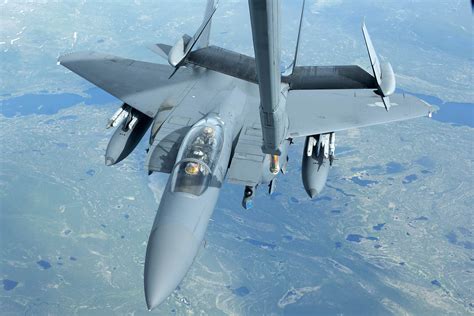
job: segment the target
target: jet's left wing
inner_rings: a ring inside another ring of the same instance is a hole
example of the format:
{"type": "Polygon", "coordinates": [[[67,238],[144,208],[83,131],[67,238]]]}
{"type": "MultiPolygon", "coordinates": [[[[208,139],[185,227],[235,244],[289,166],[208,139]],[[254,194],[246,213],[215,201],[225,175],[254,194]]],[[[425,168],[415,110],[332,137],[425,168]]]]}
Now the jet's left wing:
{"type": "Polygon", "coordinates": [[[183,70],[170,79],[167,79],[173,70],[170,66],[144,62],[103,54],[92,52],[80,52],[63,55],[59,58],[58,62],[65,67],[143,113],[150,117],[154,117],[160,105],[171,98],[192,83],[192,73],[188,70],[183,70]]]}
{"type": "Polygon", "coordinates": [[[289,121],[288,137],[299,137],[332,132],[408,119],[430,115],[436,109],[423,101],[413,96],[404,94],[392,94],[391,99],[392,108],[387,112],[381,98],[371,89],[359,89],[355,90],[290,90],[287,97],[287,109],[289,121]]]}

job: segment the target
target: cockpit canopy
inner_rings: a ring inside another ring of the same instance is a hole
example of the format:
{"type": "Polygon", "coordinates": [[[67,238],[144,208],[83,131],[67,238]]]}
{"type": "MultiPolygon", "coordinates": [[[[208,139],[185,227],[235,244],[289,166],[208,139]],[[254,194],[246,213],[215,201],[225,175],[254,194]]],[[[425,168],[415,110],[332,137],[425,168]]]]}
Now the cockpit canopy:
{"type": "Polygon", "coordinates": [[[198,196],[204,193],[208,186],[211,180],[221,153],[224,139],[222,125],[216,118],[207,118],[195,124],[186,135],[182,143],[177,156],[177,163],[173,171],[171,188],[172,192],[183,192],[192,194],[198,196]]]}

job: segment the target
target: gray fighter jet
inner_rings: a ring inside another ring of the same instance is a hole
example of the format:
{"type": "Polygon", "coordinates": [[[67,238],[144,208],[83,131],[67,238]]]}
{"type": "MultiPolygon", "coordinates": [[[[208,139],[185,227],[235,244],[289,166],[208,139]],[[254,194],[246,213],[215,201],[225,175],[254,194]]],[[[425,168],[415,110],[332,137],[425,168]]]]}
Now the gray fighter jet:
{"type": "MultiPolygon", "coordinates": [[[[302,155],[302,175],[304,187],[311,199],[320,193],[324,186],[335,155],[335,132],[349,129],[430,115],[434,108],[413,96],[395,93],[395,77],[390,63],[380,63],[366,28],[362,27],[372,69],[370,73],[355,65],[331,66],[301,66],[297,64],[298,48],[297,43],[293,63],[286,73],[280,73],[280,0],[249,0],[249,7],[255,58],[214,46],[209,46],[210,23],[216,8],[213,0],[207,2],[204,20],[194,36],[183,35],[174,45],[156,44],[151,48],[168,61],[168,65],[144,62],[91,52],[79,52],[59,57],[59,63],[121,100],[123,104],[110,120],[107,126],[117,128],[110,141],[105,156],[105,164],[110,165],[118,163],[131,153],[147,131],[151,128],[146,164],[147,171],[170,174],[151,232],[147,247],[144,276],[146,304],[150,310],[162,303],[179,284],[189,269],[201,245],[221,187],[225,180],[245,186],[242,203],[245,208],[251,208],[256,186],[267,183],[269,193],[274,192],[277,174],[286,172],[288,147],[295,138],[305,138],[305,146],[302,155]]],[[[303,3],[297,42],[299,43],[304,7],[303,3]]]]}

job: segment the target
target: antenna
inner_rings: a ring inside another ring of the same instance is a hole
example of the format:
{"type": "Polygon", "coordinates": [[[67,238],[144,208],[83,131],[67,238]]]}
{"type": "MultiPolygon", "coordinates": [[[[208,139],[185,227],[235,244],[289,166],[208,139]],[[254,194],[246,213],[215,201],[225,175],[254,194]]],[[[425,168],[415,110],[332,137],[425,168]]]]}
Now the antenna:
{"type": "Polygon", "coordinates": [[[305,0],[303,0],[302,5],[300,18],[298,32],[296,45],[295,50],[294,59],[292,63],[292,74],[294,70],[296,65],[298,53],[299,46],[301,33],[303,17],[304,13],[305,4],[305,0]]]}

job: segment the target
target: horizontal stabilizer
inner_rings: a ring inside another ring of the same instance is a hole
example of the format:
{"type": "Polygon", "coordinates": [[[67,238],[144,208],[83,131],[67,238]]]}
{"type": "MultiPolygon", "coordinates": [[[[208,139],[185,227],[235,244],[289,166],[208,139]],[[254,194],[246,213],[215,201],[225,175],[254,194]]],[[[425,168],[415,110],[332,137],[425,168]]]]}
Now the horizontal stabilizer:
{"type": "Polygon", "coordinates": [[[163,58],[167,60],[168,60],[169,51],[170,52],[172,47],[170,45],[158,43],[159,44],[155,44],[148,46],[148,48],[163,58]]]}

